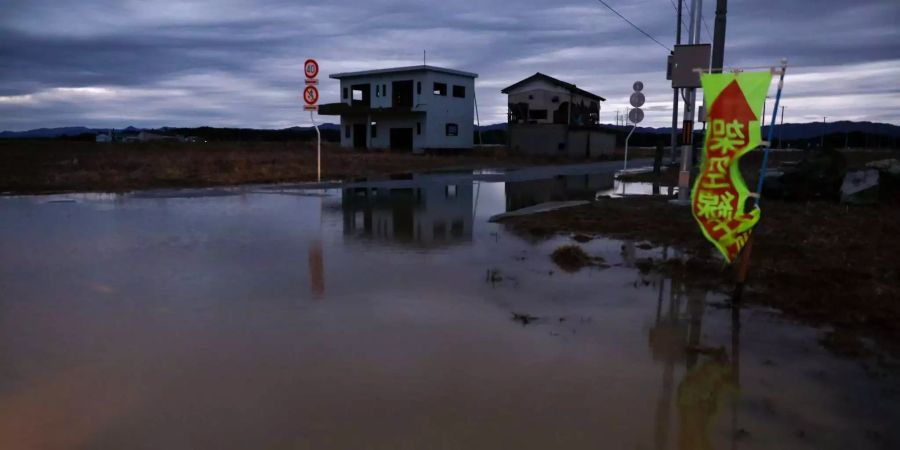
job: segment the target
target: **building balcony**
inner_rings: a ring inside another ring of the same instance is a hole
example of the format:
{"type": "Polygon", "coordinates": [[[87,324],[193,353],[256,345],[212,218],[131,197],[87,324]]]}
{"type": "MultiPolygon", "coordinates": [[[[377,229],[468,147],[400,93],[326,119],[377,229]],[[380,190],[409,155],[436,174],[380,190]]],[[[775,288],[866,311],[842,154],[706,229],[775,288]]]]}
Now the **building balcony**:
{"type": "Polygon", "coordinates": [[[410,106],[374,107],[359,105],[354,105],[341,102],[320,105],[318,115],[347,116],[393,116],[408,115],[414,113],[420,113],[424,114],[424,111],[419,111],[410,106]]]}

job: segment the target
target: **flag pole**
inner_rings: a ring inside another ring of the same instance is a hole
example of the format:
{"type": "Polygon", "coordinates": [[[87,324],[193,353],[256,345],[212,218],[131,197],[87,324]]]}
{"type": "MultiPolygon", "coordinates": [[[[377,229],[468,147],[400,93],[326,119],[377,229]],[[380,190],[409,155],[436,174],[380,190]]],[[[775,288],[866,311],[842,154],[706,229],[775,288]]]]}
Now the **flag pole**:
{"type": "MultiPolygon", "coordinates": [[[[779,107],[780,100],[783,88],[783,83],[787,65],[787,59],[782,59],[779,79],[776,96],[771,122],[769,128],[757,185],[755,196],[755,206],[758,207],[761,201],[763,186],[767,168],[769,153],[774,135],[774,129],[779,107]]],[[[739,302],[741,298],[749,269],[749,265],[754,233],[751,233],[746,244],[741,253],[736,275],[736,285],[732,300],[734,302],[739,302]]]]}
{"type": "Polygon", "coordinates": [[[787,59],[782,59],[780,74],[773,113],[768,132],[766,145],[764,149],[763,159],[760,171],[756,192],[757,195],[755,203],[758,206],[761,200],[762,190],[766,173],[769,154],[774,136],[774,129],[777,118],[780,100],[782,92],[784,78],[787,66],[787,59]]]}

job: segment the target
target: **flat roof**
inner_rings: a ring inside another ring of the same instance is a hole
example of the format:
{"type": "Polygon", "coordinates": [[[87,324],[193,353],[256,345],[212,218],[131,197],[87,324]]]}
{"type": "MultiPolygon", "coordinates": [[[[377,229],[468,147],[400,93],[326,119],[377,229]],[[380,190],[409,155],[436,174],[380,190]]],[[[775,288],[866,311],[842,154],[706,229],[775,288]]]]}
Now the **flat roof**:
{"type": "Polygon", "coordinates": [[[428,71],[444,73],[473,78],[479,77],[474,73],[439,67],[426,65],[419,65],[415,66],[410,66],[391,68],[379,69],[351,72],[345,72],[330,74],[329,78],[337,79],[346,78],[396,73],[424,71],[428,71]]]}

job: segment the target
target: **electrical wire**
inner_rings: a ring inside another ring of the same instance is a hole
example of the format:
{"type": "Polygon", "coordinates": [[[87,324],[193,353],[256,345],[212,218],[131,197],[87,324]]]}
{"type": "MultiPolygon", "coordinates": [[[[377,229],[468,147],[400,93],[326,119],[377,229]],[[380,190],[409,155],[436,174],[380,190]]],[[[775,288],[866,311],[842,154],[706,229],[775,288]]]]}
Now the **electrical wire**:
{"type": "Polygon", "coordinates": [[[714,40],[704,16],[701,13],[701,20],[706,31],[707,35],[711,42],[714,40]]]}
{"type": "MultiPolygon", "coordinates": [[[[711,42],[714,40],[704,16],[701,13],[701,20],[707,35],[711,42]]],[[[692,16],[692,12],[689,6],[684,2],[683,6],[687,13],[688,17],[692,16]]],[[[674,0],[670,0],[670,1],[677,14],[677,6],[674,0]]],[[[682,23],[685,28],[689,28],[687,24],[684,22],[684,18],[682,16],[682,23]]]]}
{"type": "Polygon", "coordinates": [[[596,0],[599,2],[638,31],[668,51],[672,49],[663,44],[658,40],[642,29],[626,18],[624,16],[614,9],[603,0],[596,0]]]}
{"type": "MultiPolygon", "coordinates": [[[[672,3],[673,8],[677,14],[678,9],[676,4],[675,1],[676,0],[670,0],[671,5],[672,3]]],[[[682,25],[683,25],[685,29],[689,27],[688,26],[683,17],[681,19],[682,25]]]]}

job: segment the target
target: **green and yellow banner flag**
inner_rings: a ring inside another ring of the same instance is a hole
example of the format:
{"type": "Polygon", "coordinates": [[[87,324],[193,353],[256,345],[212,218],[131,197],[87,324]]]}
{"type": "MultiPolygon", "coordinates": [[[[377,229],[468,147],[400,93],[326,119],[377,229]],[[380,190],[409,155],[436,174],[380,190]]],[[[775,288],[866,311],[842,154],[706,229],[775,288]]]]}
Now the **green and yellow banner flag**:
{"type": "Polygon", "coordinates": [[[732,262],[746,243],[754,226],[760,218],[760,211],[756,206],[747,213],[745,206],[749,191],[741,175],[738,162],[740,157],[757,147],[761,143],[760,130],[760,114],[772,77],[770,72],[745,72],[739,73],[702,74],[701,79],[706,107],[708,128],[705,139],[701,169],[692,191],[692,212],[706,238],[716,246],[728,262],[732,262]]]}

